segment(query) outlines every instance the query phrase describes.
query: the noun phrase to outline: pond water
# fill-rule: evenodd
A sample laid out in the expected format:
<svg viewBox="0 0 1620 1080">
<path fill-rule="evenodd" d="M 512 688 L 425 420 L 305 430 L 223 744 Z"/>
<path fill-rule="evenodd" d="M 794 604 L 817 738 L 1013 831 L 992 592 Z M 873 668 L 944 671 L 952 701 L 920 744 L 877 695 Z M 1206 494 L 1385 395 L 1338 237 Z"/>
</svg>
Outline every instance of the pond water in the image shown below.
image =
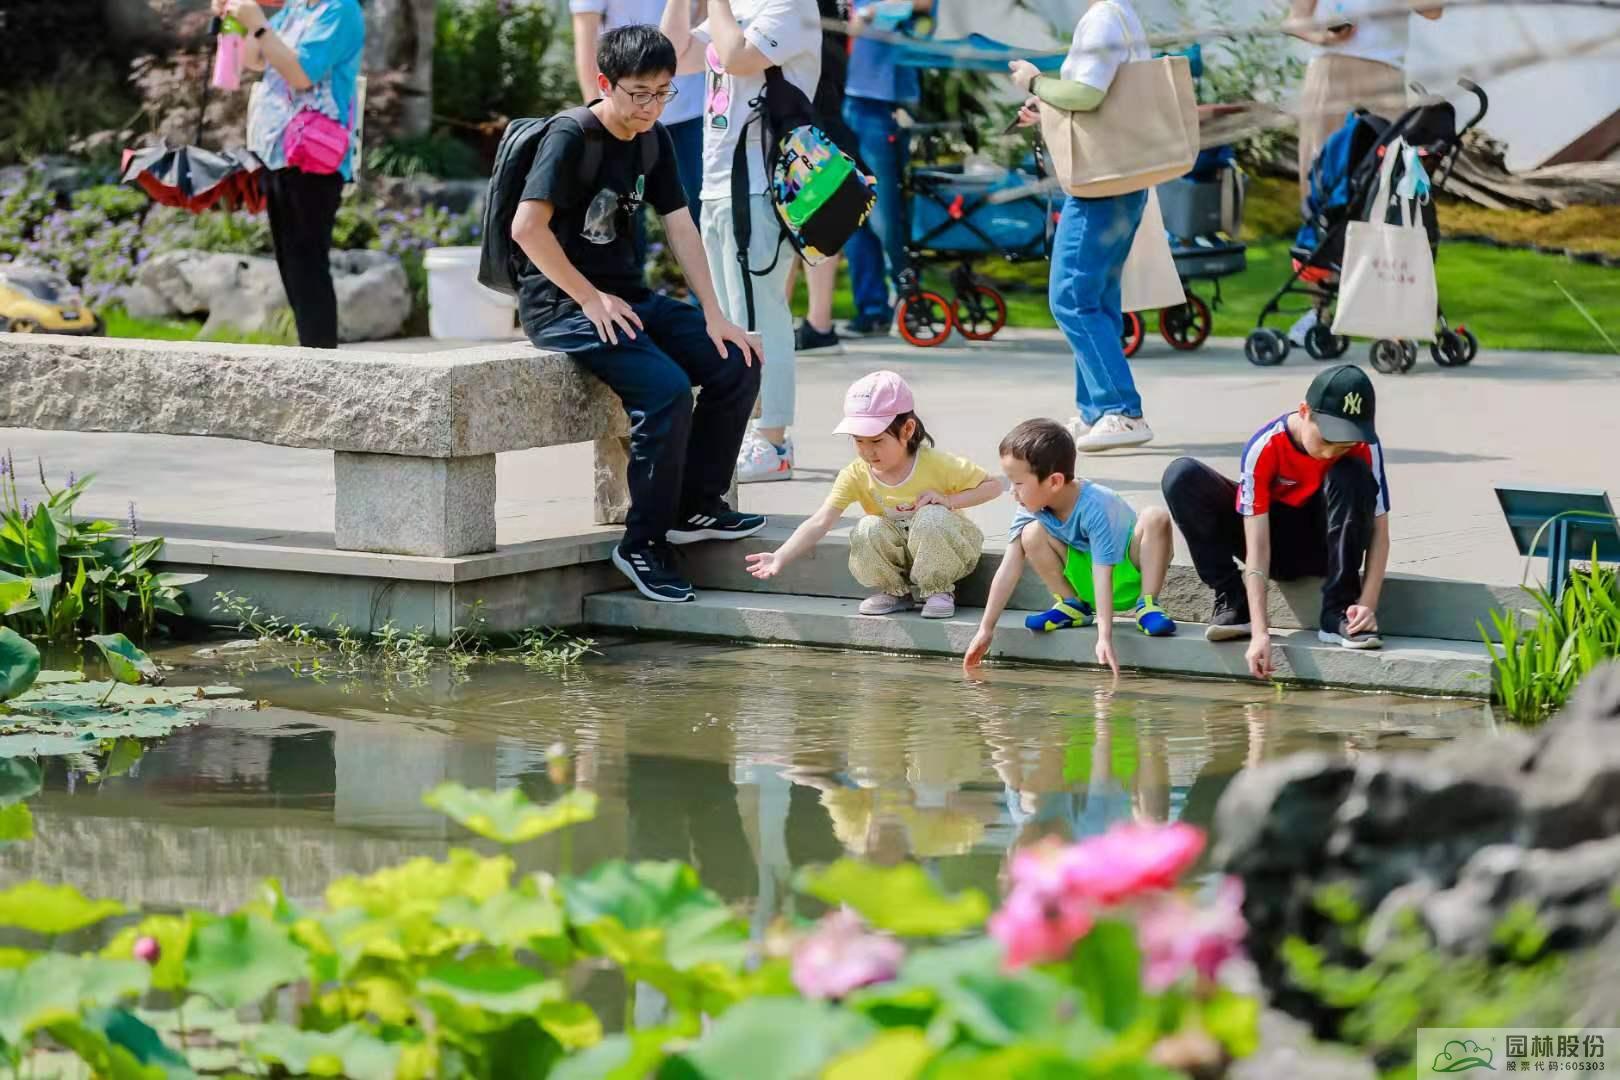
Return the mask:
<svg viewBox="0 0 1620 1080">
<path fill-rule="evenodd" d="M 540 802 L 560 793 L 545 760 L 553 743 L 570 749 L 578 781 L 600 795 L 600 815 L 563 845 L 555 834 L 516 851 L 523 868 L 557 870 L 566 856 L 577 870 L 604 858 L 679 858 L 694 862 L 709 885 L 762 920 L 793 910 L 792 870 L 850 853 L 881 861 L 920 859 L 949 884 L 994 889 L 1012 846 L 1048 834 L 1077 838 L 1129 818 L 1209 823 L 1228 781 L 1247 764 L 1302 750 L 1337 754 L 1425 747 L 1490 723 L 1478 702 L 1190 681 L 1125 679 L 1116 690 L 1095 673 L 996 667 L 983 682 L 966 682 L 950 662 L 788 649 L 653 642 L 609 643 L 564 677 L 507 663 L 480 665 L 462 682 L 446 667 L 419 684 L 383 678 L 326 686 L 269 663 L 254 672 L 194 659 L 195 646 L 169 653 L 173 682 L 229 682 L 272 704 L 258 712 L 210 714 L 205 722 L 151 742 L 130 773 L 93 783 L 73 771 L 71 758 L 47 759 L 44 790 L 32 800 L 38 839 L 0 850 L 0 876 L 11 881 L 30 875 L 134 903 L 224 908 L 244 902 L 262 878 L 275 875 L 294 898 L 315 899 L 336 875 L 369 872 L 419 854 L 437 856 L 472 839 L 419 802 L 441 780 L 501 788 L 516 785 Z"/>
</svg>

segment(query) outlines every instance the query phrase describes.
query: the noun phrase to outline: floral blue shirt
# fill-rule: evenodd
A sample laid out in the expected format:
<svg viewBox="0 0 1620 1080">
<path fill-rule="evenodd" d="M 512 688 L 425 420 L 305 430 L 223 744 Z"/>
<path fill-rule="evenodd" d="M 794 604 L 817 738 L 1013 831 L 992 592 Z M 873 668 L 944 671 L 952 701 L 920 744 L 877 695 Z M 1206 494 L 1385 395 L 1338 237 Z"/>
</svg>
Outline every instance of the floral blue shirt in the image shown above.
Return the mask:
<svg viewBox="0 0 1620 1080">
<path fill-rule="evenodd" d="M 357 87 L 365 41 L 364 18 L 357 0 L 290 0 L 270 21 L 271 28 L 296 54 L 301 67 L 314 85 L 308 91 L 296 92 L 278 72 L 267 66 L 261 85 L 255 88 L 248 119 L 248 146 L 271 170 L 287 167 L 282 144 L 284 131 L 298 112 L 310 107 L 354 130 Z M 353 178 L 354 148 L 351 144 L 349 155 L 339 170 L 345 181 Z"/>
</svg>

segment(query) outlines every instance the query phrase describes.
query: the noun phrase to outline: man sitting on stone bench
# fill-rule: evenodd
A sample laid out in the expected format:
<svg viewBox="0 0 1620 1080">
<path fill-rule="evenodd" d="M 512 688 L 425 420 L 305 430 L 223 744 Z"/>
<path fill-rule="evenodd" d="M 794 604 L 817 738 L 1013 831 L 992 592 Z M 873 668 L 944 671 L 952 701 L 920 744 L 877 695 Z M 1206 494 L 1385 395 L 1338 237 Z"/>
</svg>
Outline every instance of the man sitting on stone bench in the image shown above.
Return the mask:
<svg viewBox="0 0 1620 1080">
<path fill-rule="evenodd" d="M 599 98 L 585 113 L 555 120 L 543 135 L 511 233 L 527 257 L 518 275 L 519 308 L 526 333 L 536 346 L 567 353 L 620 396 L 631 422 L 626 535 L 611 561 L 651 600 L 676 603 L 695 599 L 694 589 L 676 568 L 670 544 L 750 536 L 766 526 L 765 517 L 735 513 L 724 500 L 759 387 L 760 355 L 743 330 L 726 320 L 719 307 L 699 235 L 685 201 L 673 144 L 658 118 L 671 96 L 677 60 L 672 44 L 655 27 L 634 25 L 604 33 L 598 46 Z M 661 215 L 669 244 L 701 309 L 648 291 L 631 224 L 645 200 Z M 600 140 L 600 163 L 593 177 L 581 177 L 587 140 Z M 693 385 L 703 388 L 693 408 Z M 656 154 L 642 141 L 656 138 Z"/>
<path fill-rule="evenodd" d="M 1186 538 L 1199 578 L 1215 591 L 1214 614 L 1205 636 L 1213 642 L 1252 637 L 1245 659 L 1253 676 L 1267 679 L 1273 671 L 1267 615 L 1267 581 L 1272 575 L 1281 580 L 1324 575 L 1319 638 L 1353 649 L 1380 648 L 1376 612 L 1390 554 L 1389 499 L 1382 450 L 1374 427 L 1375 397 L 1372 382 L 1359 367 L 1344 365 L 1324 370 L 1313 381 L 1300 408 L 1266 424 L 1249 440 L 1242 454 L 1240 480 L 1236 483 L 1199 461 L 1184 457 L 1170 464 L 1161 482 L 1169 513 Z"/>
</svg>

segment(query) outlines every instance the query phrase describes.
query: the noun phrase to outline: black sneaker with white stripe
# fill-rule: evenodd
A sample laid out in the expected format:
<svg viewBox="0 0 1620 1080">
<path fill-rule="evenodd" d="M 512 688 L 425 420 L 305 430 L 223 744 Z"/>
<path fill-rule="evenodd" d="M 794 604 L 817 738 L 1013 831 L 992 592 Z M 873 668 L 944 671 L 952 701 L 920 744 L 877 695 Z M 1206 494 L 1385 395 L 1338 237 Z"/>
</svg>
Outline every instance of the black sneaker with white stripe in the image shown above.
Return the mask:
<svg viewBox="0 0 1620 1080">
<path fill-rule="evenodd" d="M 709 511 L 693 513 L 666 534 L 668 541 L 673 544 L 688 544 L 706 540 L 738 540 L 756 534 L 766 526 L 768 520 L 762 515 L 740 513 L 729 509 L 722 504 Z"/>
<path fill-rule="evenodd" d="M 641 594 L 650 600 L 669 603 L 680 603 L 696 600 L 695 588 L 675 569 L 673 549 L 666 543 L 651 542 L 632 548 L 619 545 L 612 552 L 611 561 L 628 578 Z"/>
</svg>

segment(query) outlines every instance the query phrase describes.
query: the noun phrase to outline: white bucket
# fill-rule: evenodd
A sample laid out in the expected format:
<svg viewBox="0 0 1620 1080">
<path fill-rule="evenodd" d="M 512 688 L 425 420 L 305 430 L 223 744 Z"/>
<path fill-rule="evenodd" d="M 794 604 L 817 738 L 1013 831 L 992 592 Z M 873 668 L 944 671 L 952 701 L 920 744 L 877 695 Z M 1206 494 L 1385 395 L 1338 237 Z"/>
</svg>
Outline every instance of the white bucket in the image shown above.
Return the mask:
<svg viewBox="0 0 1620 1080">
<path fill-rule="evenodd" d="M 483 287 L 477 280 L 480 257 L 480 247 L 433 247 L 425 252 L 423 262 L 428 284 L 430 336 L 436 339 L 475 340 L 508 339 L 514 336 L 515 299 Z"/>
</svg>

